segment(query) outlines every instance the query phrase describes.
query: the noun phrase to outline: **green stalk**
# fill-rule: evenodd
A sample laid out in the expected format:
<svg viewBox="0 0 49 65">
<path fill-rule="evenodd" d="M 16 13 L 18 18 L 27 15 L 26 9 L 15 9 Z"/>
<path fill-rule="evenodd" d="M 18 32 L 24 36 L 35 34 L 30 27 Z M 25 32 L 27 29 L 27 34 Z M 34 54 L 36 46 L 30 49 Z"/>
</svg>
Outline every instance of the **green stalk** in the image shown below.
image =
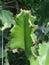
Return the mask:
<svg viewBox="0 0 49 65">
<path fill-rule="evenodd" d="M 3 30 L 2 32 L 2 65 L 3 65 Z"/>
</svg>

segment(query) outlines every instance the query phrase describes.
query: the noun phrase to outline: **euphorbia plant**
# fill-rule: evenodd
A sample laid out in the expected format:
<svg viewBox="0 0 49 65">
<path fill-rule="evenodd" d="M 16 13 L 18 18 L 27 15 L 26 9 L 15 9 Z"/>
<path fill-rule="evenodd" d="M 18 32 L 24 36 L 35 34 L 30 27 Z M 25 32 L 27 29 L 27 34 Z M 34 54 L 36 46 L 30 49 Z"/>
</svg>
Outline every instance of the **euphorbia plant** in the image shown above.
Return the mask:
<svg viewBox="0 0 49 65">
<path fill-rule="evenodd" d="M 30 58 L 32 55 L 31 49 L 32 45 L 32 41 L 33 42 L 38 39 L 37 38 L 34 33 L 32 36 L 32 34 L 34 31 L 35 30 L 39 27 L 36 25 L 34 25 L 34 23 L 36 19 L 36 17 L 31 15 L 32 14 L 28 11 L 23 10 L 20 12 L 21 13 L 17 15 L 15 19 L 16 21 L 16 23 L 14 27 L 13 28 L 12 30 L 11 28 L 11 37 L 12 39 L 8 42 L 7 47 L 10 47 L 12 49 L 19 48 L 24 49 L 25 52 L 27 57 L 28 57 L 29 61 L 30 59 Z M 34 36 L 34 39 L 31 37 Z M 33 28 L 35 29 L 32 29 Z"/>
<path fill-rule="evenodd" d="M 16 49 L 19 48 L 24 49 L 25 53 L 28 58 L 29 62 L 30 60 L 30 65 L 48 65 L 49 63 L 47 60 L 49 60 L 49 55 L 48 57 L 49 51 L 48 53 L 49 49 L 49 45 L 48 44 L 49 42 L 47 42 L 47 45 L 45 41 L 41 43 L 43 44 L 42 45 L 40 44 L 36 35 L 34 32 L 35 31 L 39 28 L 39 26 L 34 24 L 34 23 L 36 19 L 36 17 L 31 15 L 30 12 L 26 11 L 27 10 L 23 10 L 20 12 L 21 13 L 17 15 L 15 19 L 16 20 L 16 24 L 14 26 L 12 30 L 11 28 L 11 32 L 10 36 L 11 34 L 11 39 L 8 43 L 6 47 L 10 47 L 12 50 L 16 48 Z M 45 49 L 44 53 L 43 50 L 43 49 Z M 35 44 L 33 47 L 34 42 Z M 20 63 L 16 64 L 19 65 L 19 64 Z M 39 48 L 38 50 L 36 49 Z M 14 62 L 14 57 L 13 60 Z M 38 54 L 39 52 L 39 56 Z M 41 59 L 41 60 L 40 61 L 40 59 Z M 23 65 L 23 62 L 22 63 Z M 24 65 L 25 65 L 25 64 L 24 63 Z"/>
</svg>

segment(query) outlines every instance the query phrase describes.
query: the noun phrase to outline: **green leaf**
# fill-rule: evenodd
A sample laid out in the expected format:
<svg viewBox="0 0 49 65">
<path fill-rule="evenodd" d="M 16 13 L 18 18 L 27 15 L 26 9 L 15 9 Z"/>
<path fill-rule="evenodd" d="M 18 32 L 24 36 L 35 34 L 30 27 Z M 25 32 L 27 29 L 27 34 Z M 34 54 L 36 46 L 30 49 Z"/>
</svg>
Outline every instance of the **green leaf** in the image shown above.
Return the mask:
<svg viewBox="0 0 49 65">
<path fill-rule="evenodd" d="M 10 40 L 8 45 L 13 49 L 14 48 L 23 48 L 25 51 L 27 55 L 27 56 L 31 55 L 31 49 L 32 43 L 31 34 L 32 28 L 30 26 L 30 22 L 33 23 L 35 23 L 33 22 L 37 19 L 35 17 L 31 15 L 28 11 L 22 10 L 21 13 L 16 16 L 16 24 L 12 30 L 11 31 L 11 38 L 12 36 L 11 42 Z M 32 18 L 32 19 L 31 20 L 31 18 Z"/>
<path fill-rule="evenodd" d="M 0 30 L 3 30 L 12 26 L 10 25 L 13 24 L 14 26 L 15 22 L 15 19 L 14 21 L 13 14 L 10 12 L 5 10 L 1 10 L 0 13 L 0 21 L 1 21 L 3 25 L 4 26 L 0 27 Z"/>
<path fill-rule="evenodd" d="M 47 43 L 43 42 L 42 46 L 40 43 L 39 48 L 39 54 L 40 56 L 38 58 L 39 65 L 49 65 L 49 42 Z"/>
<path fill-rule="evenodd" d="M 31 63 L 31 65 L 33 64 L 36 65 L 49 65 L 49 42 L 47 43 L 43 42 L 43 44 L 39 44 L 39 51 L 38 49 L 39 53 L 39 56 L 36 56 L 35 52 L 35 48 L 33 47 L 31 48 L 32 52 L 32 54 L 35 54 L 33 55 L 37 57 L 35 60 L 32 55 L 32 57 L 30 57 Z"/>
</svg>

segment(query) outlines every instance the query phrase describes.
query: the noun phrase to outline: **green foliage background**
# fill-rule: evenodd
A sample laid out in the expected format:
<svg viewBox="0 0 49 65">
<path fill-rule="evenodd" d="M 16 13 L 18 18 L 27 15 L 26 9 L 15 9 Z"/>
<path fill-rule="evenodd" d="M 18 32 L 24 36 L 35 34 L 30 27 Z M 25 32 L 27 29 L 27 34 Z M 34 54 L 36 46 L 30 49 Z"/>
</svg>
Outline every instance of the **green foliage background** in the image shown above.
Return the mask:
<svg viewBox="0 0 49 65">
<path fill-rule="evenodd" d="M 22 8 L 22 9 L 19 14 L 17 14 L 14 18 L 13 15 L 10 11 L 4 10 L 2 9 L 2 5 L 4 5 L 3 2 L 4 4 L 3 0 L 1 0 L 2 2 L 0 6 L 1 6 L 0 9 L 0 37 L 2 37 L 2 30 L 4 32 L 3 39 L 5 38 L 7 40 L 8 38 L 8 41 L 5 46 L 4 53 L 5 57 L 4 55 L 5 59 L 5 61 L 4 65 L 8 65 L 11 63 L 8 62 L 8 58 L 7 51 L 6 51 L 9 46 L 13 52 L 14 49 L 20 48 L 24 50 L 28 60 L 29 60 L 30 64 L 31 65 L 49 65 L 49 0 L 18 0 L 19 7 L 21 8 Z M 8 36 L 7 31 L 5 34 L 5 30 L 10 28 L 10 30 L 10 34 Z M 2 46 L 1 42 L 2 42 L 0 38 L 0 50 L 1 51 L 2 51 L 1 48 L 1 44 Z M 0 58 L 3 58 L 1 56 L 1 52 L 0 52 Z M 12 24 L 13 26 L 11 29 L 10 26 L 11 27 Z M 12 57 L 10 58 L 13 58 L 13 62 L 14 60 L 14 58 Z M 26 64 L 28 63 L 24 64 L 24 65 L 28 65 Z M 19 65 L 19 64 L 20 63 L 16 64 Z M 3 44 L 5 44 L 4 42 Z M 21 4 L 21 7 L 20 6 Z"/>
</svg>

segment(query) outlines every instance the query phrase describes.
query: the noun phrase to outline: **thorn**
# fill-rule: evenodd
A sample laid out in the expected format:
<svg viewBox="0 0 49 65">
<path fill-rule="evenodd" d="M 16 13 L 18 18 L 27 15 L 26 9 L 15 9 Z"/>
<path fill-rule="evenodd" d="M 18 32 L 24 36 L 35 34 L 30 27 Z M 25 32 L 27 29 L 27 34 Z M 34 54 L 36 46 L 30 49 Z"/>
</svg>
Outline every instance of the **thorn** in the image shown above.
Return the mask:
<svg viewBox="0 0 49 65">
<path fill-rule="evenodd" d="M 36 44 L 36 42 L 32 42 L 32 45 L 35 46 Z"/>
<path fill-rule="evenodd" d="M 40 26 L 36 25 L 32 25 L 29 27 L 34 28 L 38 28 Z"/>
</svg>

